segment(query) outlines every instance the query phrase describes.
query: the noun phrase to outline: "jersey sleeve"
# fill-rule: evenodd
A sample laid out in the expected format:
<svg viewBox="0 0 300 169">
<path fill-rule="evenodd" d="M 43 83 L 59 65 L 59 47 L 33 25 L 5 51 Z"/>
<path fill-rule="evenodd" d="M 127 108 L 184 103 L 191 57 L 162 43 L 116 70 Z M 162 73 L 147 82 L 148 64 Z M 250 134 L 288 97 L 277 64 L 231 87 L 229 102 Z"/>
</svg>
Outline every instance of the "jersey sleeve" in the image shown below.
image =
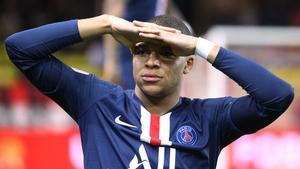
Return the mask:
<svg viewBox="0 0 300 169">
<path fill-rule="evenodd" d="M 253 133 L 271 123 L 281 115 L 288 107 L 292 101 L 294 96 L 293 88 L 287 83 L 276 76 L 261 66 L 238 54 L 226 49 L 221 48 L 215 61 L 212 65 L 221 71 L 241 86 L 249 94 L 245 96 L 237 98 L 227 98 L 222 104 L 222 113 L 220 116 L 222 138 L 221 142 L 223 146 L 225 146 L 243 134 L 248 134 Z"/>
<path fill-rule="evenodd" d="M 35 86 L 44 94 L 48 96 L 57 103 L 77 122 L 79 116 L 97 99 L 112 91 L 115 86 L 98 79 L 93 75 L 76 70 L 66 65 L 51 54 L 65 47 L 81 41 L 80 35 L 79 34 L 76 20 L 71 20 L 47 25 L 14 34 L 7 38 L 5 42 L 8 55 L 10 59 L 31 82 Z M 93 91 L 97 88 L 97 94 Z"/>
</svg>

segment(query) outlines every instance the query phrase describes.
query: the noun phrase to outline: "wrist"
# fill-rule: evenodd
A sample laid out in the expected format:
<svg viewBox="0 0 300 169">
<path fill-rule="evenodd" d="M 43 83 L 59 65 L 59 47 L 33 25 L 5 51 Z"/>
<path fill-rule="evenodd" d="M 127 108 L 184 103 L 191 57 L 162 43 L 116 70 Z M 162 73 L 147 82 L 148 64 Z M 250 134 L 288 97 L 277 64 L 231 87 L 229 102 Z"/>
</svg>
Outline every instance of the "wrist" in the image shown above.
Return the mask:
<svg viewBox="0 0 300 169">
<path fill-rule="evenodd" d="M 100 26 L 99 28 L 101 33 L 104 34 L 111 34 L 112 32 L 112 20 L 113 16 L 112 15 L 104 14 L 99 16 L 98 17 L 98 23 Z"/>
<path fill-rule="evenodd" d="M 189 41 L 191 42 L 190 45 L 190 51 L 191 55 L 195 54 L 196 46 L 197 46 L 198 38 L 193 36 L 190 36 L 193 38 Z"/>
<path fill-rule="evenodd" d="M 80 35 L 82 39 L 87 39 L 94 38 L 100 36 L 104 34 L 107 34 L 111 32 L 111 22 L 110 15 L 102 15 L 95 17 L 91 18 L 83 19 L 78 20 L 78 28 Z"/>
<path fill-rule="evenodd" d="M 196 56 L 199 56 L 207 60 L 209 57 L 212 51 L 217 45 L 214 43 L 207 40 L 203 38 L 199 37 L 197 40 L 196 44 L 195 53 Z"/>
</svg>

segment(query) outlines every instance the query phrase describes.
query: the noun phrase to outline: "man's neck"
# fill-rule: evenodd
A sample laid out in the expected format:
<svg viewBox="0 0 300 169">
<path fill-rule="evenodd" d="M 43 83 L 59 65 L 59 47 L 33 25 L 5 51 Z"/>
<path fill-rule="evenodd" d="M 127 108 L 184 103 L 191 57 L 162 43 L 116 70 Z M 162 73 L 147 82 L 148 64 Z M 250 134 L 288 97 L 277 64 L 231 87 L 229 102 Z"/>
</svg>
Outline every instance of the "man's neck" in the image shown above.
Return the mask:
<svg viewBox="0 0 300 169">
<path fill-rule="evenodd" d="M 179 92 L 174 92 L 170 94 L 169 95 L 156 97 L 147 95 L 141 91 L 139 90 L 140 91 L 135 91 L 135 93 L 137 96 L 143 103 L 145 107 L 150 113 L 155 114 L 160 116 L 166 114 L 164 113 L 168 113 L 168 111 L 176 105 L 180 97 Z"/>
</svg>

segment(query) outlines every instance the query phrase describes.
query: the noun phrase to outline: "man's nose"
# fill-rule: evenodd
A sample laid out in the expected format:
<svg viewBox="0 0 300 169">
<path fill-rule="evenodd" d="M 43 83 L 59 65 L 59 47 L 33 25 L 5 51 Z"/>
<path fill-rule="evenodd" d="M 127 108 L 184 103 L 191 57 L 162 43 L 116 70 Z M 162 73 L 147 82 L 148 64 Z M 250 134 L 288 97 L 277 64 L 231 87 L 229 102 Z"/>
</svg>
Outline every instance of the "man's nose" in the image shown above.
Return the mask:
<svg viewBox="0 0 300 169">
<path fill-rule="evenodd" d="M 146 61 L 145 65 L 148 67 L 158 67 L 160 66 L 160 62 L 159 57 L 156 52 L 151 52 L 147 60 Z"/>
</svg>

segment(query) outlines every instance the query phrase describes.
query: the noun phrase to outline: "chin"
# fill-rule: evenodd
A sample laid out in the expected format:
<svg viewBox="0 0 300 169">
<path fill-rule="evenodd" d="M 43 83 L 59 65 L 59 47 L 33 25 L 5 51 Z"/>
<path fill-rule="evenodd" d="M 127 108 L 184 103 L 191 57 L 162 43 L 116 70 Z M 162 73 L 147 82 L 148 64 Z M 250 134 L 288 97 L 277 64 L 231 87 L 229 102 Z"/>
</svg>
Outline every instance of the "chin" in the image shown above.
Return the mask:
<svg viewBox="0 0 300 169">
<path fill-rule="evenodd" d="M 150 85 L 146 86 L 143 86 L 142 90 L 145 95 L 155 97 L 159 97 L 164 96 L 164 92 L 165 93 L 163 89 L 159 86 L 155 86 Z"/>
</svg>

